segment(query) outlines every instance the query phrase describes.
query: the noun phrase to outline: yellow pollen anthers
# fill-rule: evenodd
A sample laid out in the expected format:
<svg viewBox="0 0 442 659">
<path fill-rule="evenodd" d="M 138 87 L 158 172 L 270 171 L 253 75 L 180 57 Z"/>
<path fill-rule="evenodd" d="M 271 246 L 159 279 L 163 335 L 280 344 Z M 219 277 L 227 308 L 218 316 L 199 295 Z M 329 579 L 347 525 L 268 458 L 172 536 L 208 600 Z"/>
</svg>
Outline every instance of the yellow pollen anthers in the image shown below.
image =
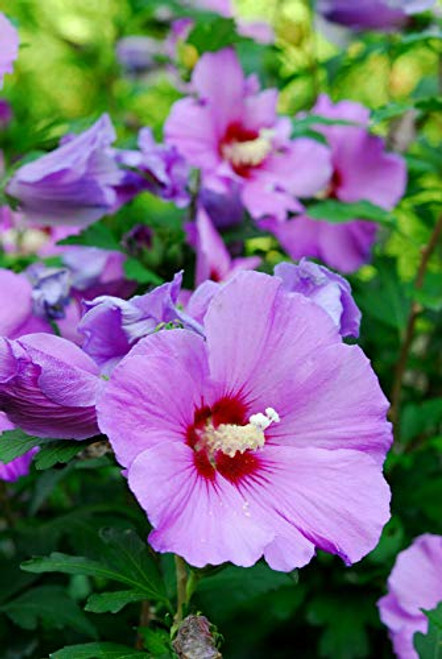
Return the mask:
<svg viewBox="0 0 442 659">
<path fill-rule="evenodd" d="M 239 167 L 256 166 L 262 163 L 263 161 L 272 150 L 272 144 L 271 139 L 273 131 L 266 129 L 262 129 L 257 138 L 243 142 L 235 141 L 224 144 L 222 148 L 222 153 L 224 157 L 231 162 L 234 167 Z"/>
<path fill-rule="evenodd" d="M 242 454 L 247 450 L 255 450 L 263 447 L 265 443 L 265 437 L 264 430 L 272 423 L 278 423 L 280 419 L 276 411 L 271 408 L 266 408 L 265 414 L 259 413 L 251 416 L 247 425 L 243 426 L 232 424 L 220 424 L 216 429 L 211 423 L 206 426 L 204 433 L 204 438 L 207 448 L 212 452 L 220 450 L 229 457 L 233 457 L 238 453 Z"/>
</svg>

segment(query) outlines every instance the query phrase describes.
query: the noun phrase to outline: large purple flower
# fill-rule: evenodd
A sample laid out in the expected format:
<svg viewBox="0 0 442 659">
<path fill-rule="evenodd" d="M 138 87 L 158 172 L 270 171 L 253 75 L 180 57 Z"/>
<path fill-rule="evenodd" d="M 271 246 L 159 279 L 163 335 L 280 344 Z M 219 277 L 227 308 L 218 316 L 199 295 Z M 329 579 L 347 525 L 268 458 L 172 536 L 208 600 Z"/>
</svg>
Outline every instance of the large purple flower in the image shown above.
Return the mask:
<svg viewBox="0 0 442 659">
<path fill-rule="evenodd" d="M 65 141 L 55 150 L 30 163 L 24 165 L 17 170 L 7 186 L 7 193 L 17 199 L 21 211 L 27 221 L 47 225 L 55 224 L 88 225 L 112 210 L 118 200 L 114 187 L 121 182 L 122 175 L 109 147 L 116 137 L 110 118 L 105 114 L 88 130 Z"/>
<path fill-rule="evenodd" d="M 405 24 L 409 16 L 427 10 L 435 5 L 435 0 L 318 0 L 316 8 L 327 20 L 343 25 L 355 30 L 392 30 Z"/>
<path fill-rule="evenodd" d="M 274 569 L 286 571 L 307 564 L 318 547 L 342 557 L 347 564 L 359 560 L 375 546 L 388 516 L 389 489 L 381 474 L 381 466 L 391 441 L 391 428 L 385 417 L 388 405 L 366 358 L 358 347 L 345 345 L 332 320 L 319 306 L 300 295 L 286 293 L 280 279 L 255 272 L 242 272 L 215 293 L 204 320 L 206 339 L 182 329 L 158 333 L 141 340 L 115 369 L 97 406 L 100 428 L 108 435 L 120 463 L 127 469 L 129 484 L 154 528 L 148 539 L 157 551 L 178 553 L 194 566 L 230 562 L 247 567 L 263 556 Z"/>
<path fill-rule="evenodd" d="M 381 619 L 389 629 L 395 653 L 399 659 L 418 659 L 418 654 L 414 648 L 413 641 L 414 634 L 419 631 L 426 633 L 428 629 L 428 620 L 421 609 L 432 610 L 442 601 L 442 536 L 428 534 L 424 534 L 415 539 L 411 546 L 399 554 L 388 581 L 388 594 L 379 600 L 378 605 Z"/>
<path fill-rule="evenodd" d="M 127 301 L 120 298 L 108 296 L 101 296 L 85 304 L 86 312 L 79 325 L 79 332 L 85 337 L 82 347 L 84 351 L 90 355 L 101 368 L 103 372 L 108 373 L 130 350 L 141 338 L 155 332 L 162 326 L 169 324 L 177 324 L 202 334 L 202 327 L 188 315 L 178 308 L 177 304 L 182 282 L 182 273 L 177 273 L 172 282 L 163 284 L 147 294 L 134 297 Z"/>
<path fill-rule="evenodd" d="M 0 12 L 0 88 L 2 87 L 4 75 L 7 73 L 12 73 L 13 67 L 13 63 L 18 55 L 19 39 L 17 31 L 10 21 L 6 17 L 3 13 Z"/>
<path fill-rule="evenodd" d="M 314 115 L 353 122 L 358 125 L 317 125 L 316 129 L 324 134 L 332 150 L 333 173 L 321 196 L 349 203 L 367 200 L 387 210 L 392 209 L 404 193 L 406 182 L 406 164 L 400 155 L 386 153 L 383 139 L 368 133 L 369 110 L 359 104 L 349 101 L 343 101 L 334 105 L 326 95 L 321 95 L 312 111 Z M 263 226 L 274 233 L 290 256 L 295 259 L 306 256 L 320 259 L 330 266 L 344 272 L 352 272 L 369 259 L 370 250 L 376 236 L 376 225 L 371 222 L 357 220 L 342 224 L 336 224 L 310 219 L 307 214 L 302 214 L 284 223 L 272 219 L 264 221 Z"/>
<path fill-rule="evenodd" d="M 291 124 L 288 118 L 278 118 L 276 114 L 277 90 L 271 89 L 260 92 L 256 77 L 245 78 L 239 62 L 233 50 L 225 49 L 215 53 L 206 53 L 200 58 L 193 72 L 192 81 L 197 97 L 182 99 L 175 104 L 165 125 L 166 141 L 176 146 L 192 166 L 201 169 L 203 186 L 218 192 L 226 192 L 233 181 L 238 184 L 242 201 L 255 219 L 271 214 L 281 220 L 285 219 L 288 211 L 301 211 L 302 207 L 295 197 L 307 197 L 316 193 L 326 185 L 330 175 L 329 150 L 322 145 L 309 139 L 290 140 Z"/>
<path fill-rule="evenodd" d="M 6 413 L 9 420 L 30 434 L 42 437 L 77 439 L 84 439 L 95 435 L 98 431 L 95 412 L 95 402 L 101 382 L 97 367 L 91 358 L 70 341 L 48 334 L 30 334 L 15 340 L 0 338 L 0 410 Z"/>
<path fill-rule="evenodd" d="M 358 337 L 361 313 L 353 299 L 350 285 L 344 278 L 322 266 L 302 259 L 298 265 L 283 262 L 277 265 L 274 270 L 274 274 L 282 280 L 284 288 L 290 293 L 299 293 L 309 298 L 324 309 L 332 319 L 342 336 Z"/>
</svg>

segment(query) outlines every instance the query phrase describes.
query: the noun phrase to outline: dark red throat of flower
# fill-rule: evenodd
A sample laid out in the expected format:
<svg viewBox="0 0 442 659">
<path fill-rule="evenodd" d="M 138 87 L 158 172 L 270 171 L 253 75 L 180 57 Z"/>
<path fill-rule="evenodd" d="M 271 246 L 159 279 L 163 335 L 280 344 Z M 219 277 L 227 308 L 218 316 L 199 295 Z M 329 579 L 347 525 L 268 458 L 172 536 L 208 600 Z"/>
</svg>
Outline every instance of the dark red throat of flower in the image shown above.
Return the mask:
<svg viewBox="0 0 442 659">
<path fill-rule="evenodd" d="M 224 147 L 234 144 L 239 144 L 253 141 L 259 137 L 259 133 L 255 130 L 250 130 L 245 128 L 238 122 L 234 122 L 229 125 L 224 136 L 219 145 L 219 153 L 223 156 Z M 236 174 L 246 179 L 250 174 L 250 165 L 236 164 L 232 162 L 231 165 Z"/>
<path fill-rule="evenodd" d="M 186 442 L 194 451 L 194 463 L 199 475 L 209 481 L 214 481 L 217 472 L 232 483 L 237 483 L 256 472 L 259 467 L 259 459 L 254 453 L 247 451 L 230 457 L 221 451 L 217 451 L 213 456 L 201 442 L 201 435 L 209 423 L 216 429 L 221 425 L 228 424 L 243 426 L 248 423 L 247 408 L 239 398 L 223 397 L 212 406 L 203 406 L 195 410 L 194 423 L 188 427 L 186 435 Z"/>
</svg>

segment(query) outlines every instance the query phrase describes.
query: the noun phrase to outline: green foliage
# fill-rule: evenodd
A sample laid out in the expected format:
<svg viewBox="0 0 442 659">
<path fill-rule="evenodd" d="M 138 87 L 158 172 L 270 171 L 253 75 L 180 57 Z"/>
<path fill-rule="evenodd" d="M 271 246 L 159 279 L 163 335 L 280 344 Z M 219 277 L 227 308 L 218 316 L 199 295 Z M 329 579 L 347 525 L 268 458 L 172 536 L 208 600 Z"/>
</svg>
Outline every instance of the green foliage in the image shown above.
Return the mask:
<svg viewBox="0 0 442 659">
<path fill-rule="evenodd" d="M 19 626 L 28 630 L 35 630 L 40 621 L 45 627 L 57 629 L 65 627 L 70 627 L 85 635 L 93 638 L 97 638 L 97 632 L 92 624 L 74 601 L 68 596 L 63 588 L 59 586 L 40 586 L 29 590 L 1 607 L 1 610 Z"/>
<path fill-rule="evenodd" d="M 144 658 L 146 659 L 150 656 L 144 652 L 137 651 L 129 647 L 118 644 L 105 642 L 100 642 L 96 643 L 90 643 L 66 647 L 50 655 L 50 659 L 129 659 L 136 658 L 141 659 Z"/>
<path fill-rule="evenodd" d="M 345 203 L 332 199 L 328 199 L 309 206 L 308 211 L 309 217 L 319 220 L 325 220 L 330 223 L 337 224 L 348 222 L 357 219 L 369 220 L 378 223 L 382 225 L 391 227 L 395 222 L 394 218 L 390 213 L 368 201 L 361 201 L 354 203 Z"/>
<path fill-rule="evenodd" d="M 187 39 L 187 43 L 195 47 L 201 53 L 208 51 L 216 51 L 234 44 L 244 39 L 237 33 L 235 23 L 233 19 L 216 16 L 208 16 L 203 20 L 198 21 Z"/>
<path fill-rule="evenodd" d="M 419 632 L 414 635 L 414 645 L 419 655 L 419 659 L 441 659 L 442 655 L 442 603 L 440 603 L 437 608 L 432 611 L 424 611 L 428 619 L 429 626 L 426 634 Z"/>
<path fill-rule="evenodd" d="M 47 557 L 34 558 L 24 563 L 22 569 L 34 573 L 57 572 L 68 574 L 82 574 L 119 582 L 131 587 L 138 593 L 143 593 L 145 597 L 167 602 L 164 586 L 156 561 L 145 543 L 131 530 L 104 529 L 101 533 L 102 545 L 102 550 L 99 562 L 86 557 L 66 555 L 56 552 Z"/>
</svg>

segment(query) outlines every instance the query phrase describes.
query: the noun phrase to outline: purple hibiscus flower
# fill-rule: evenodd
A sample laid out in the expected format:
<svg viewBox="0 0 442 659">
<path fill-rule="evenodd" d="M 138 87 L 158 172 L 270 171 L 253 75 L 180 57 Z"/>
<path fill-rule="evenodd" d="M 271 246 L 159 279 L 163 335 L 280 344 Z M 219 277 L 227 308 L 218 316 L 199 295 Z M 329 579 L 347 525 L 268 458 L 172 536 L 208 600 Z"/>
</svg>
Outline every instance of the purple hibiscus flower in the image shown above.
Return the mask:
<svg viewBox="0 0 442 659">
<path fill-rule="evenodd" d="M 0 89 L 3 85 L 3 78 L 6 73 L 12 73 L 13 67 L 13 63 L 18 56 L 19 40 L 18 34 L 16 29 L 3 13 L 0 12 Z"/>
<path fill-rule="evenodd" d="M 77 328 L 84 337 L 83 350 L 92 357 L 100 367 L 103 373 L 109 373 L 140 339 L 158 330 L 160 326 L 170 323 L 182 326 L 202 334 L 202 327 L 188 315 L 178 308 L 177 304 L 182 282 L 182 273 L 177 273 L 172 281 L 159 286 L 152 291 L 142 296 L 136 296 L 127 301 L 120 298 L 108 296 L 100 296 L 89 302 L 85 303 L 86 312 Z"/>
<path fill-rule="evenodd" d="M 33 291 L 31 283 L 24 274 L 17 274 L 5 269 L 0 269 L 0 336 L 12 339 L 19 337 L 25 334 L 40 332 L 50 332 L 52 331 L 47 321 L 34 315 L 34 308 L 32 296 Z"/>
<path fill-rule="evenodd" d="M 366 127 L 369 120 L 369 110 L 362 105 L 349 101 L 343 101 L 334 105 L 326 95 L 321 95 L 312 111 L 313 114 L 333 119 L 340 119 L 353 122 L 358 125 L 317 125 L 316 129 L 325 135 L 332 151 L 333 173 L 321 196 L 349 203 L 367 200 L 387 210 L 392 209 L 404 194 L 406 183 L 406 164 L 400 155 L 385 152 L 385 143 L 381 138 L 369 134 Z M 320 259 L 330 266 L 344 272 L 353 272 L 369 259 L 370 251 L 376 236 L 376 227 L 374 223 L 356 219 L 345 224 L 335 224 L 311 219 L 302 214 L 284 223 L 278 222 L 273 218 L 264 220 L 262 226 L 274 233 L 287 253 L 295 260 L 305 256 Z"/>
<path fill-rule="evenodd" d="M 442 536 L 424 534 L 415 539 L 409 548 L 399 553 L 388 581 L 388 594 L 378 601 L 378 606 L 381 619 L 389 629 L 391 638 L 396 656 L 400 659 L 418 659 L 418 654 L 414 648 L 413 641 L 414 634 L 419 631 L 425 633 L 428 629 L 428 620 L 422 610 L 433 610 L 442 600 Z"/>
<path fill-rule="evenodd" d="M 203 186 L 220 193 L 227 192 L 232 182 L 238 185 L 242 202 L 254 218 L 258 218 L 271 214 L 281 220 L 285 219 L 288 211 L 300 211 L 302 207 L 295 197 L 307 197 L 316 193 L 326 185 L 331 172 L 328 148 L 310 139 L 290 140 L 291 124 L 288 118 L 278 118 L 276 114 L 277 90 L 271 89 L 260 92 L 256 77 L 245 78 L 236 54 L 230 48 L 214 53 L 206 53 L 200 58 L 193 72 L 192 84 L 197 96 L 183 99 L 175 103 L 165 125 L 166 141 L 175 146 L 191 165 L 201 169 Z"/>
<path fill-rule="evenodd" d="M 240 270 L 257 268 L 261 262 L 260 257 L 249 257 L 231 258 L 223 240 L 216 230 L 211 220 L 206 212 L 202 208 L 198 210 L 197 217 L 195 224 L 190 224 L 187 226 L 189 243 L 196 249 L 196 284 L 198 285 L 208 279 L 218 282 L 228 280 Z"/>
<path fill-rule="evenodd" d="M 435 0 L 318 0 L 316 7 L 318 12 L 324 16 L 329 21 L 340 24 L 355 30 L 392 30 L 405 24 L 409 16 L 429 9 L 435 5 Z"/>
<path fill-rule="evenodd" d="M 7 193 L 17 200 L 20 210 L 27 221 L 44 225 L 63 224 L 82 226 L 89 225 L 113 209 L 117 201 L 117 197 L 114 187 L 120 183 L 122 174 L 109 147 L 115 139 L 116 135 L 109 117 L 105 113 L 92 127 L 80 134 L 63 141 L 58 148 L 36 160 L 19 168 L 6 186 Z"/>
<path fill-rule="evenodd" d="M 62 338 L 48 334 L 29 334 L 15 340 L 0 338 L 0 410 L 6 413 L 10 421 L 28 433 L 41 437 L 47 437 L 73 439 L 84 439 L 95 435 L 98 431 L 96 422 L 95 403 L 101 381 L 98 375 L 98 369 L 92 359 L 71 342 Z"/>
<path fill-rule="evenodd" d="M 359 560 L 376 545 L 382 528 L 389 516 L 389 489 L 381 473 L 385 453 L 391 442 L 391 428 L 385 417 L 388 404 L 364 354 L 358 347 L 345 345 L 329 315 L 302 295 L 287 294 L 278 278 L 255 272 L 242 272 L 215 293 L 204 319 L 206 339 L 182 329 L 158 333 L 142 339 L 115 369 L 97 405 L 100 428 L 107 433 L 120 463 L 127 469 L 129 485 L 154 526 L 148 540 L 158 552 L 176 552 L 197 567 L 229 561 L 249 567 L 263 555 L 273 569 L 288 571 L 309 563 L 317 547 L 341 556 L 347 564 Z"/>
<path fill-rule="evenodd" d="M 332 319 L 342 336 L 349 336 L 358 337 L 361 317 L 361 313 L 352 297 L 350 284 L 344 278 L 322 266 L 302 259 L 298 265 L 287 263 L 279 263 L 274 270 L 274 274 L 282 280 L 284 288 L 290 293 L 299 293 L 309 298 L 324 309 Z"/>
</svg>

